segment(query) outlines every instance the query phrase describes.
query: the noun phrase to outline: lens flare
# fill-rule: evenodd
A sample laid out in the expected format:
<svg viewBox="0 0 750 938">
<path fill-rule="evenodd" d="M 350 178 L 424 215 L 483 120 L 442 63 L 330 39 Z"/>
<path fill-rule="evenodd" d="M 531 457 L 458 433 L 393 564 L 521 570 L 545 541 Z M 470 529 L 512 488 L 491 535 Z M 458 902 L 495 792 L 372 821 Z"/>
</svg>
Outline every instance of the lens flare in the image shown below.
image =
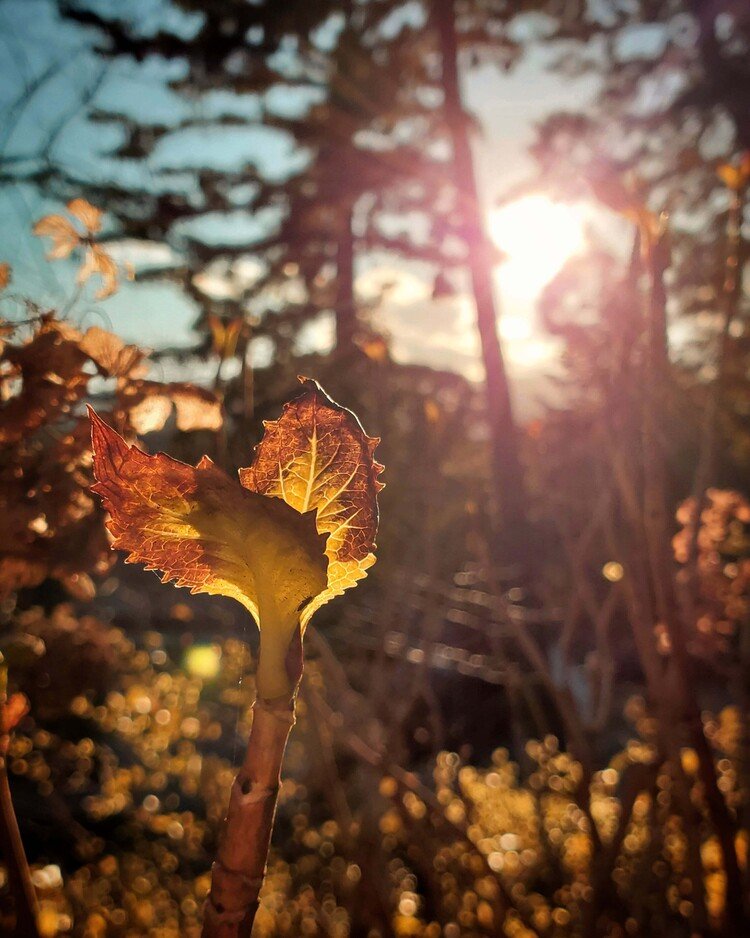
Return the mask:
<svg viewBox="0 0 750 938">
<path fill-rule="evenodd" d="M 567 260 L 584 247 L 584 228 L 581 210 L 574 206 L 553 202 L 543 195 L 531 195 L 490 212 L 488 220 L 489 234 L 506 257 L 500 272 L 502 294 L 521 299 L 530 300 L 535 298 L 560 270 Z"/>
<path fill-rule="evenodd" d="M 217 677 L 220 669 L 221 651 L 218 645 L 201 644 L 192 646 L 186 650 L 184 657 L 184 666 L 186 671 L 193 676 L 207 680 L 211 680 Z"/>
</svg>

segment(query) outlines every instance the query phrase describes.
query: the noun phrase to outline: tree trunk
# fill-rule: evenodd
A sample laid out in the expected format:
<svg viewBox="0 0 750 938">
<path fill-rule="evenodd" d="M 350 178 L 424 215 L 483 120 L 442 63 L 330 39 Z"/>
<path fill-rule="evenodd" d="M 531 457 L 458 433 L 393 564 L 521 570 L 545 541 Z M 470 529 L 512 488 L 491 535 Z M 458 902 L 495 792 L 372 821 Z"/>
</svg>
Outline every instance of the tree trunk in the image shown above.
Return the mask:
<svg viewBox="0 0 750 938">
<path fill-rule="evenodd" d="M 354 290 L 354 238 L 352 230 L 352 206 L 347 206 L 337 246 L 337 282 L 335 311 L 336 319 L 336 351 L 339 356 L 345 356 L 353 351 L 356 331 L 356 308 Z"/>
<path fill-rule="evenodd" d="M 497 560 L 527 563 L 531 547 L 527 517 L 525 485 L 520 461 L 518 431 L 514 420 L 510 388 L 498 332 L 498 313 L 492 282 L 493 251 L 485 227 L 470 144 L 468 119 L 462 105 L 458 69 L 458 42 L 455 24 L 454 0 L 436 0 L 434 12 L 442 63 L 442 83 L 445 97 L 444 111 L 453 146 L 453 169 L 468 258 L 484 367 L 491 456 L 491 483 Z"/>
</svg>

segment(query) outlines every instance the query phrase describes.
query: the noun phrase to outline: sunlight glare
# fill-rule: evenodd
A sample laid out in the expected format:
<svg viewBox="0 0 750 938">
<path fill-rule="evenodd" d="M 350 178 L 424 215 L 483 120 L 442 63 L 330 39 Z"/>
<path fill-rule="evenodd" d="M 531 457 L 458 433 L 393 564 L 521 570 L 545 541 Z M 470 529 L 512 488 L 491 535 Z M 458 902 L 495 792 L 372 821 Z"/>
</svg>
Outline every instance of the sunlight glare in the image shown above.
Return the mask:
<svg viewBox="0 0 750 938">
<path fill-rule="evenodd" d="M 190 675 L 207 680 L 215 679 L 219 675 L 221 664 L 221 648 L 213 644 L 196 644 L 187 649 L 184 656 L 184 668 Z"/>
<path fill-rule="evenodd" d="M 501 290 L 514 298 L 531 300 L 535 298 L 560 270 L 567 260 L 584 246 L 584 229 L 581 211 L 577 207 L 553 201 L 543 195 L 530 195 L 491 211 L 488 221 L 489 232 L 495 244 L 507 256 L 500 269 Z"/>
</svg>

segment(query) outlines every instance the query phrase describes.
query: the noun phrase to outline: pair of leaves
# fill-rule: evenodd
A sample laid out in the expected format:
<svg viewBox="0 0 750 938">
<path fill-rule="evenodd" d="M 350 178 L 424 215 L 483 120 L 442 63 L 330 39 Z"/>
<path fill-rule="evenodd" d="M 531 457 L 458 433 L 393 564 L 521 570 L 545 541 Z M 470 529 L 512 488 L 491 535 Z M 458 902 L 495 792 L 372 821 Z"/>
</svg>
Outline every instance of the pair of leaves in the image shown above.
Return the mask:
<svg viewBox="0 0 750 938">
<path fill-rule="evenodd" d="M 95 239 L 101 229 L 103 212 L 82 198 L 77 198 L 67 203 L 67 210 L 84 231 L 68 218 L 59 214 L 52 214 L 45 216 L 34 225 L 33 232 L 40 237 L 49 237 L 53 244 L 47 255 L 49 259 L 64 259 L 69 257 L 75 249 L 81 248 L 85 250 L 83 262 L 78 272 L 77 283 L 82 286 L 94 275 L 100 275 L 103 284 L 95 295 L 95 299 L 104 299 L 114 294 L 118 287 L 118 266 L 111 256 Z"/>
<path fill-rule="evenodd" d="M 265 433 L 250 468 L 240 470 L 240 484 L 234 482 L 205 456 L 194 468 L 160 453 L 151 457 L 127 443 L 91 411 L 95 487 L 111 517 L 109 524 L 115 547 L 128 551 L 128 562 L 140 562 L 193 591 L 231 596 L 245 605 L 261 628 L 261 662 L 258 678 L 260 694 L 269 697 L 288 692 L 290 684 L 283 672 L 284 658 L 296 628 L 303 631 L 315 610 L 365 576 L 374 559 L 380 467 L 373 455 L 378 439 L 367 437 L 354 414 L 332 401 L 314 380 L 303 379 L 304 393 L 286 405 L 280 419 L 265 424 Z"/>
<path fill-rule="evenodd" d="M 214 314 L 209 314 L 208 321 L 212 342 L 212 352 L 220 358 L 222 362 L 234 356 L 245 322 L 242 317 L 229 320 L 224 320 Z"/>
</svg>

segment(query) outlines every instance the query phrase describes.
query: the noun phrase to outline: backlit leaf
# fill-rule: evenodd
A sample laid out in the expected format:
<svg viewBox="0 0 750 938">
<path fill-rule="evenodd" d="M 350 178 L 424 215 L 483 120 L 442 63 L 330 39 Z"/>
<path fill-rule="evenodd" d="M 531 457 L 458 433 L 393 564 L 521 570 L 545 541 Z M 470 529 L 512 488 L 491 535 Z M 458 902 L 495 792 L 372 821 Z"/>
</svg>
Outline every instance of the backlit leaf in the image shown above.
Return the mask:
<svg viewBox="0 0 750 938">
<path fill-rule="evenodd" d="M 81 242 L 81 237 L 72 222 L 59 214 L 52 214 L 42 218 L 34 225 L 33 233 L 40 237 L 50 237 L 53 245 L 46 255 L 50 259 L 63 259 L 68 257 Z"/>
<path fill-rule="evenodd" d="M 70 201 L 67 205 L 68 212 L 82 222 L 90 235 L 96 234 L 100 231 L 103 214 L 102 210 L 92 205 L 86 200 L 82 198 L 77 198 Z"/>
<path fill-rule="evenodd" d="M 77 281 L 79 285 L 83 285 L 93 276 L 97 274 L 102 278 L 102 285 L 95 295 L 95 298 L 101 300 L 107 298 L 115 293 L 118 287 L 118 270 L 114 259 L 102 248 L 96 244 L 90 244 L 87 250 L 84 261 L 78 272 Z"/>
<path fill-rule="evenodd" d="M 290 691 L 284 666 L 285 656 L 298 621 L 301 606 L 326 588 L 324 541 L 317 532 L 312 516 L 303 516 L 281 502 L 246 490 L 205 457 L 194 467 L 160 454 L 151 456 L 128 444 L 90 409 L 96 485 L 91 489 L 100 495 L 110 518 L 108 525 L 114 546 L 127 552 L 127 561 L 143 563 L 147 569 L 162 571 L 163 579 L 198 592 L 231 596 L 246 606 L 261 628 L 261 660 L 257 683 L 262 696 L 273 697 Z"/>
<path fill-rule="evenodd" d="M 148 381 L 136 381 L 123 394 L 122 399 L 128 406 L 130 423 L 137 433 L 142 434 L 161 429 L 174 411 L 177 427 L 180 431 L 204 430 L 217 431 L 223 425 L 223 415 L 221 403 L 215 395 L 205 389 L 186 383 L 174 383 L 164 384 Z"/>
<path fill-rule="evenodd" d="M 80 336 L 72 329 L 59 328 L 63 324 L 45 321 L 31 340 L 21 345 L 7 345 L 3 351 L 4 370 L 0 379 L 0 443 L 5 445 L 21 439 L 37 428 L 52 414 L 62 413 L 85 394 L 88 378 L 81 368 L 87 359 L 76 341 Z"/>
<path fill-rule="evenodd" d="M 33 231 L 37 236 L 52 238 L 52 247 L 46 256 L 51 259 L 63 259 L 69 257 L 75 248 L 85 248 L 84 260 L 77 274 L 77 283 L 83 286 L 93 275 L 100 275 L 103 284 L 94 296 L 99 300 L 107 298 L 115 293 L 118 287 L 118 268 L 114 258 L 94 239 L 101 228 L 103 212 L 84 199 L 78 198 L 67 203 L 67 209 L 76 221 L 81 223 L 86 231 L 82 233 L 71 220 L 60 214 L 53 214 L 45 216 L 34 225 Z"/>
<path fill-rule="evenodd" d="M 135 345 L 127 345 L 122 339 L 98 326 L 92 326 L 86 331 L 79 344 L 81 349 L 90 357 L 102 374 L 108 377 L 120 377 L 126 375 L 133 377 L 139 377 L 146 371 L 142 367 L 136 371 L 145 356 Z"/>
<path fill-rule="evenodd" d="M 372 458 L 377 439 L 366 436 L 354 414 L 332 401 L 314 381 L 304 380 L 304 392 L 285 407 L 280 419 L 265 424 L 265 434 L 251 466 L 240 471 L 241 486 L 205 457 L 194 468 L 160 453 L 152 457 L 129 445 L 91 410 L 95 487 L 111 517 L 108 527 L 114 539 L 113 546 L 128 551 L 128 560 L 162 572 L 164 579 L 200 592 L 230 596 L 242 603 L 258 622 L 262 636 L 257 686 L 262 697 L 289 693 L 296 682 L 286 670 L 288 653 L 295 631 L 303 629 L 316 609 L 363 577 L 374 561 L 380 465 Z"/>
<path fill-rule="evenodd" d="M 305 626 L 316 609 L 360 580 L 375 561 L 374 549 L 378 523 L 377 494 L 384 485 L 377 478 L 382 469 L 372 456 L 379 440 L 366 435 L 355 415 L 329 398 L 316 381 L 301 378 L 304 388 L 303 394 L 285 405 L 280 419 L 265 423 L 265 432 L 251 467 L 240 470 L 240 482 L 251 491 L 280 498 L 301 513 L 315 510 L 318 532 L 327 534 L 328 588 L 305 609 L 302 619 Z"/>
</svg>

